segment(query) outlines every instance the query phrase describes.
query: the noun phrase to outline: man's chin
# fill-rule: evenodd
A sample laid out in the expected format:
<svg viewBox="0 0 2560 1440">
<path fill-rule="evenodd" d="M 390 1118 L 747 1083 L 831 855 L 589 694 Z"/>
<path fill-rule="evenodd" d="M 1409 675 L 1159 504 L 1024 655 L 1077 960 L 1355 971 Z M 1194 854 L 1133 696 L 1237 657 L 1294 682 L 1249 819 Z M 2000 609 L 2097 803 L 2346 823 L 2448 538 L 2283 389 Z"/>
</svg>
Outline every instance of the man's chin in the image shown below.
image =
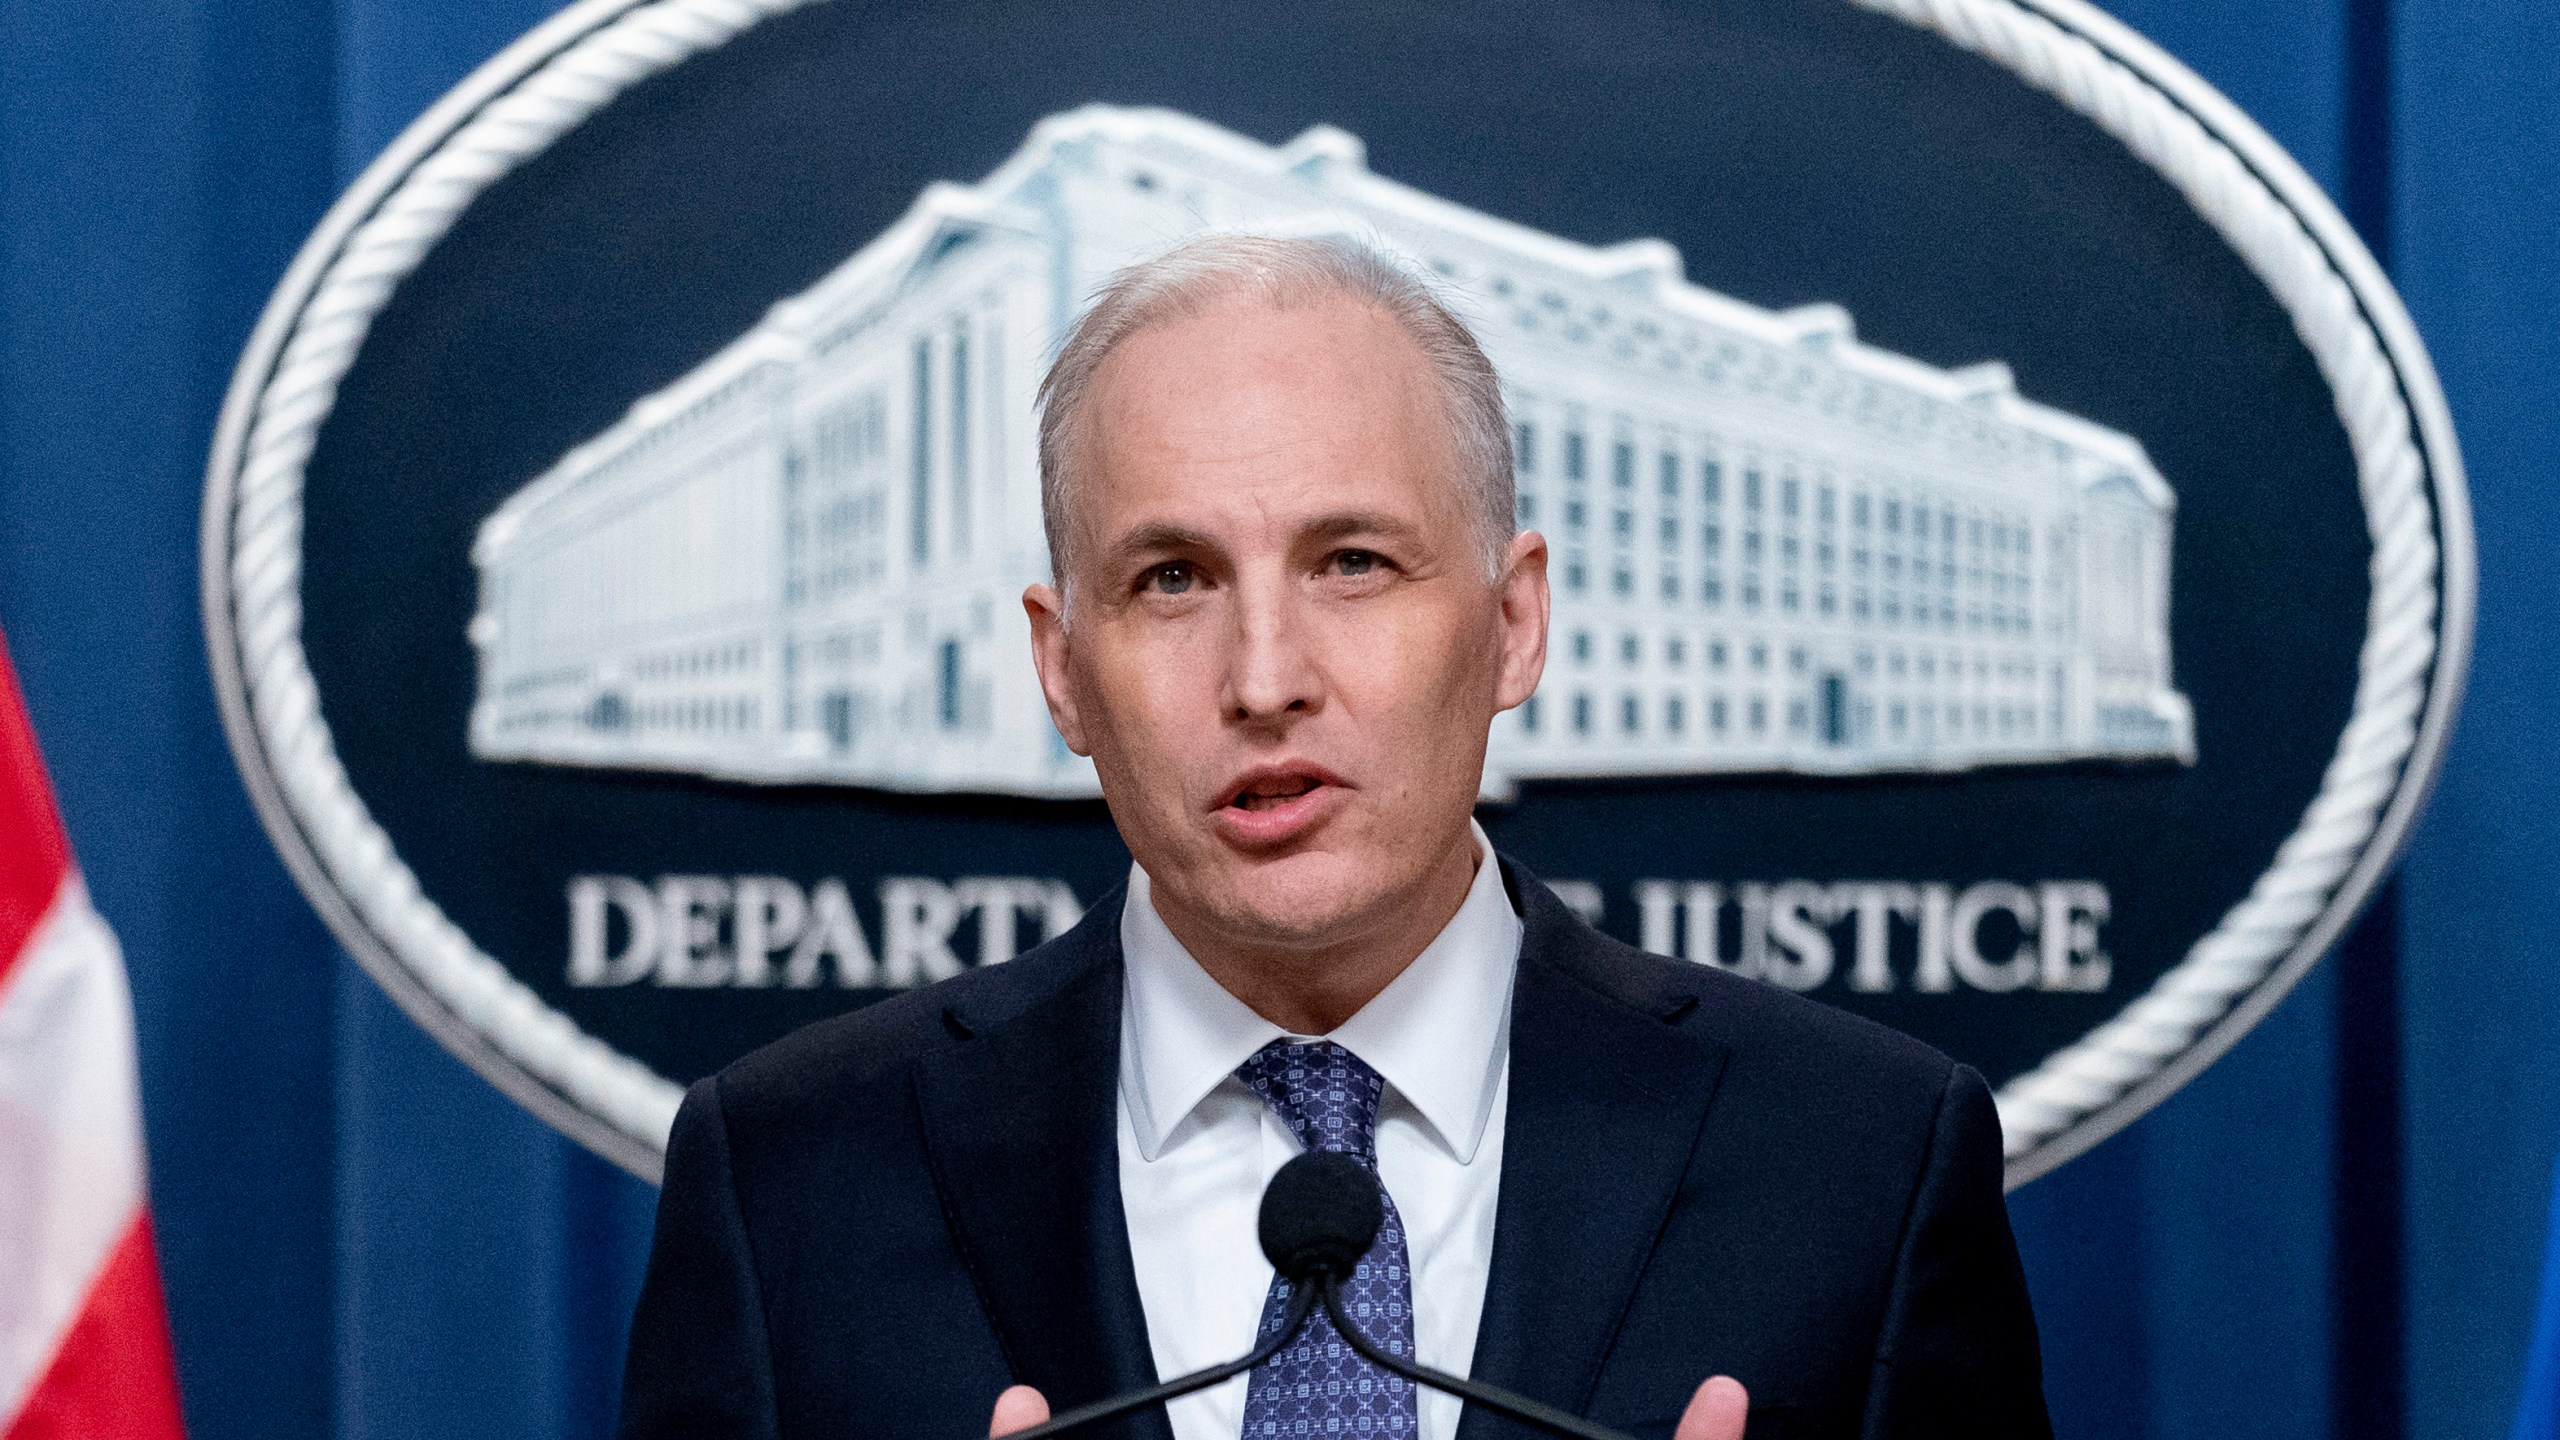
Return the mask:
<svg viewBox="0 0 2560 1440">
<path fill-rule="evenodd" d="M 1373 924 L 1391 895 L 1380 883 L 1389 873 L 1386 866 L 1319 850 L 1308 850 L 1277 857 L 1242 859 L 1225 875 L 1216 909 L 1219 927 L 1236 941 L 1261 947 L 1316 950 L 1353 940 Z"/>
</svg>

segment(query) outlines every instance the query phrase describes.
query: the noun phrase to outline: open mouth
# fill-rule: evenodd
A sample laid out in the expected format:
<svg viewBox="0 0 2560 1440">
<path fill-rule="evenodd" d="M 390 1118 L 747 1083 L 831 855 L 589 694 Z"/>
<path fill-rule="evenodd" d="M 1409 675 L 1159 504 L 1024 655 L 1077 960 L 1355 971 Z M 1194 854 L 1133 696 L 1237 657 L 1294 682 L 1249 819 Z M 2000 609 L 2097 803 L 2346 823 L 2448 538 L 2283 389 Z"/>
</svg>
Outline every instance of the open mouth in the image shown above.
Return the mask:
<svg viewBox="0 0 2560 1440">
<path fill-rule="evenodd" d="M 1321 804 L 1323 791 L 1345 787 L 1345 782 L 1322 767 L 1303 761 L 1290 761 L 1252 768 L 1236 779 L 1221 800 L 1218 810 L 1233 817 L 1256 816 L 1275 822 L 1288 813 L 1313 814 L 1311 807 Z"/>
<path fill-rule="evenodd" d="M 1313 792 L 1324 783 L 1314 776 L 1293 774 L 1256 779 L 1248 782 L 1229 802 L 1230 807 L 1251 812 L 1272 809 Z"/>
</svg>

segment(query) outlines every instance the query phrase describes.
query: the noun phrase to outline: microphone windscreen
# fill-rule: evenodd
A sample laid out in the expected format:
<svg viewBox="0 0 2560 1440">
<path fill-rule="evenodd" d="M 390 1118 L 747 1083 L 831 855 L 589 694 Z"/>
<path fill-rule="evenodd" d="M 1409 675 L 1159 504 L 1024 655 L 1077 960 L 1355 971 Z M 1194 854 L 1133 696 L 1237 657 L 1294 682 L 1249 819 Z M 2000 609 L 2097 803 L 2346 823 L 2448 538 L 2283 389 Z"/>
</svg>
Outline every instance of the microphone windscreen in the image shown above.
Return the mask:
<svg viewBox="0 0 2560 1440">
<path fill-rule="evenodd" d="M 1379 1181 L 1364 1164 L 1342 1152 L 1312 1151 L 1296 1156 L 1279 1169 L 1267 1187 L 1259 1212 L 1259 1238 L 1277 1273 L 1295 1282 L 1325 1275 L 1348 1278 L 1377 1236 L 1385 1217 Z"/>
</svg>

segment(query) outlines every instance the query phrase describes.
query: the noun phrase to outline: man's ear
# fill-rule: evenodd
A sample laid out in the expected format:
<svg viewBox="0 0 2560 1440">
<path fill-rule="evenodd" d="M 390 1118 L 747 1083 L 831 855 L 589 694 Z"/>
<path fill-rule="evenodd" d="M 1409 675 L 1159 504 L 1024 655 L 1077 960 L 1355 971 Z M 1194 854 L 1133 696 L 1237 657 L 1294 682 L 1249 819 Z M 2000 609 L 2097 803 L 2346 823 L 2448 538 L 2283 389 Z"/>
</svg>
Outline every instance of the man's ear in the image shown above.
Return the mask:
<svg viewBox="0 0 2560 1440">
<path fill-rule="evenodd" d="M 1076 754 L 1089 757 L 1092 751 L 1083 731 L 1070 674 L 1070 643 L 1063 594 L 1048 584 L 1033 584 L 1023 593 L 1023 605 L 1031 626 L 1033 661 L 1053 724 L 1070 749 Z"/>
<path fill-rule="evenodd" d="M 1526 700 L 1535 691 L 1542 676 L 1546 654 L 1550 607 L 1547 543 L 1537 531 L 1522 531 L 1512 539 L 1497 586 L 1501 609 L 1502 649 L 1497 691 L 1497 711 L 1511 709 Z"/>
</svg>

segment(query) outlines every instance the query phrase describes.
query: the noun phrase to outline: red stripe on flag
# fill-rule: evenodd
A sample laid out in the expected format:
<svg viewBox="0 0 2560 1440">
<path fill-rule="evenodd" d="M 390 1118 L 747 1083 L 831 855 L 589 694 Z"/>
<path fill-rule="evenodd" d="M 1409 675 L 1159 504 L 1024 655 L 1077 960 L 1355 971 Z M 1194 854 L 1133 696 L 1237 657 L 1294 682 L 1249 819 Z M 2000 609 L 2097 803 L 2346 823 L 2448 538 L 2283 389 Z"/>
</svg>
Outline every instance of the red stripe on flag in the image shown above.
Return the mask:
<svg viewBox="0 0 2560 1440">
<path fill-rule="evenodd" d="M 69 869 L 67 845 L 6 648 L 5 637 L 0 637 L 0 983 L 4 983 L 32 932 L 53 901 Z"/>
<path fill-rule="evenodd" d="M 123 1440 L 184 1440 L 176 1381 L 148 1216 L 140 1213 L 109 1257 L 48 1367 L 5 1432 L 4 1440 L 85 1440 L 111 1436 Z"/>
</svg>

